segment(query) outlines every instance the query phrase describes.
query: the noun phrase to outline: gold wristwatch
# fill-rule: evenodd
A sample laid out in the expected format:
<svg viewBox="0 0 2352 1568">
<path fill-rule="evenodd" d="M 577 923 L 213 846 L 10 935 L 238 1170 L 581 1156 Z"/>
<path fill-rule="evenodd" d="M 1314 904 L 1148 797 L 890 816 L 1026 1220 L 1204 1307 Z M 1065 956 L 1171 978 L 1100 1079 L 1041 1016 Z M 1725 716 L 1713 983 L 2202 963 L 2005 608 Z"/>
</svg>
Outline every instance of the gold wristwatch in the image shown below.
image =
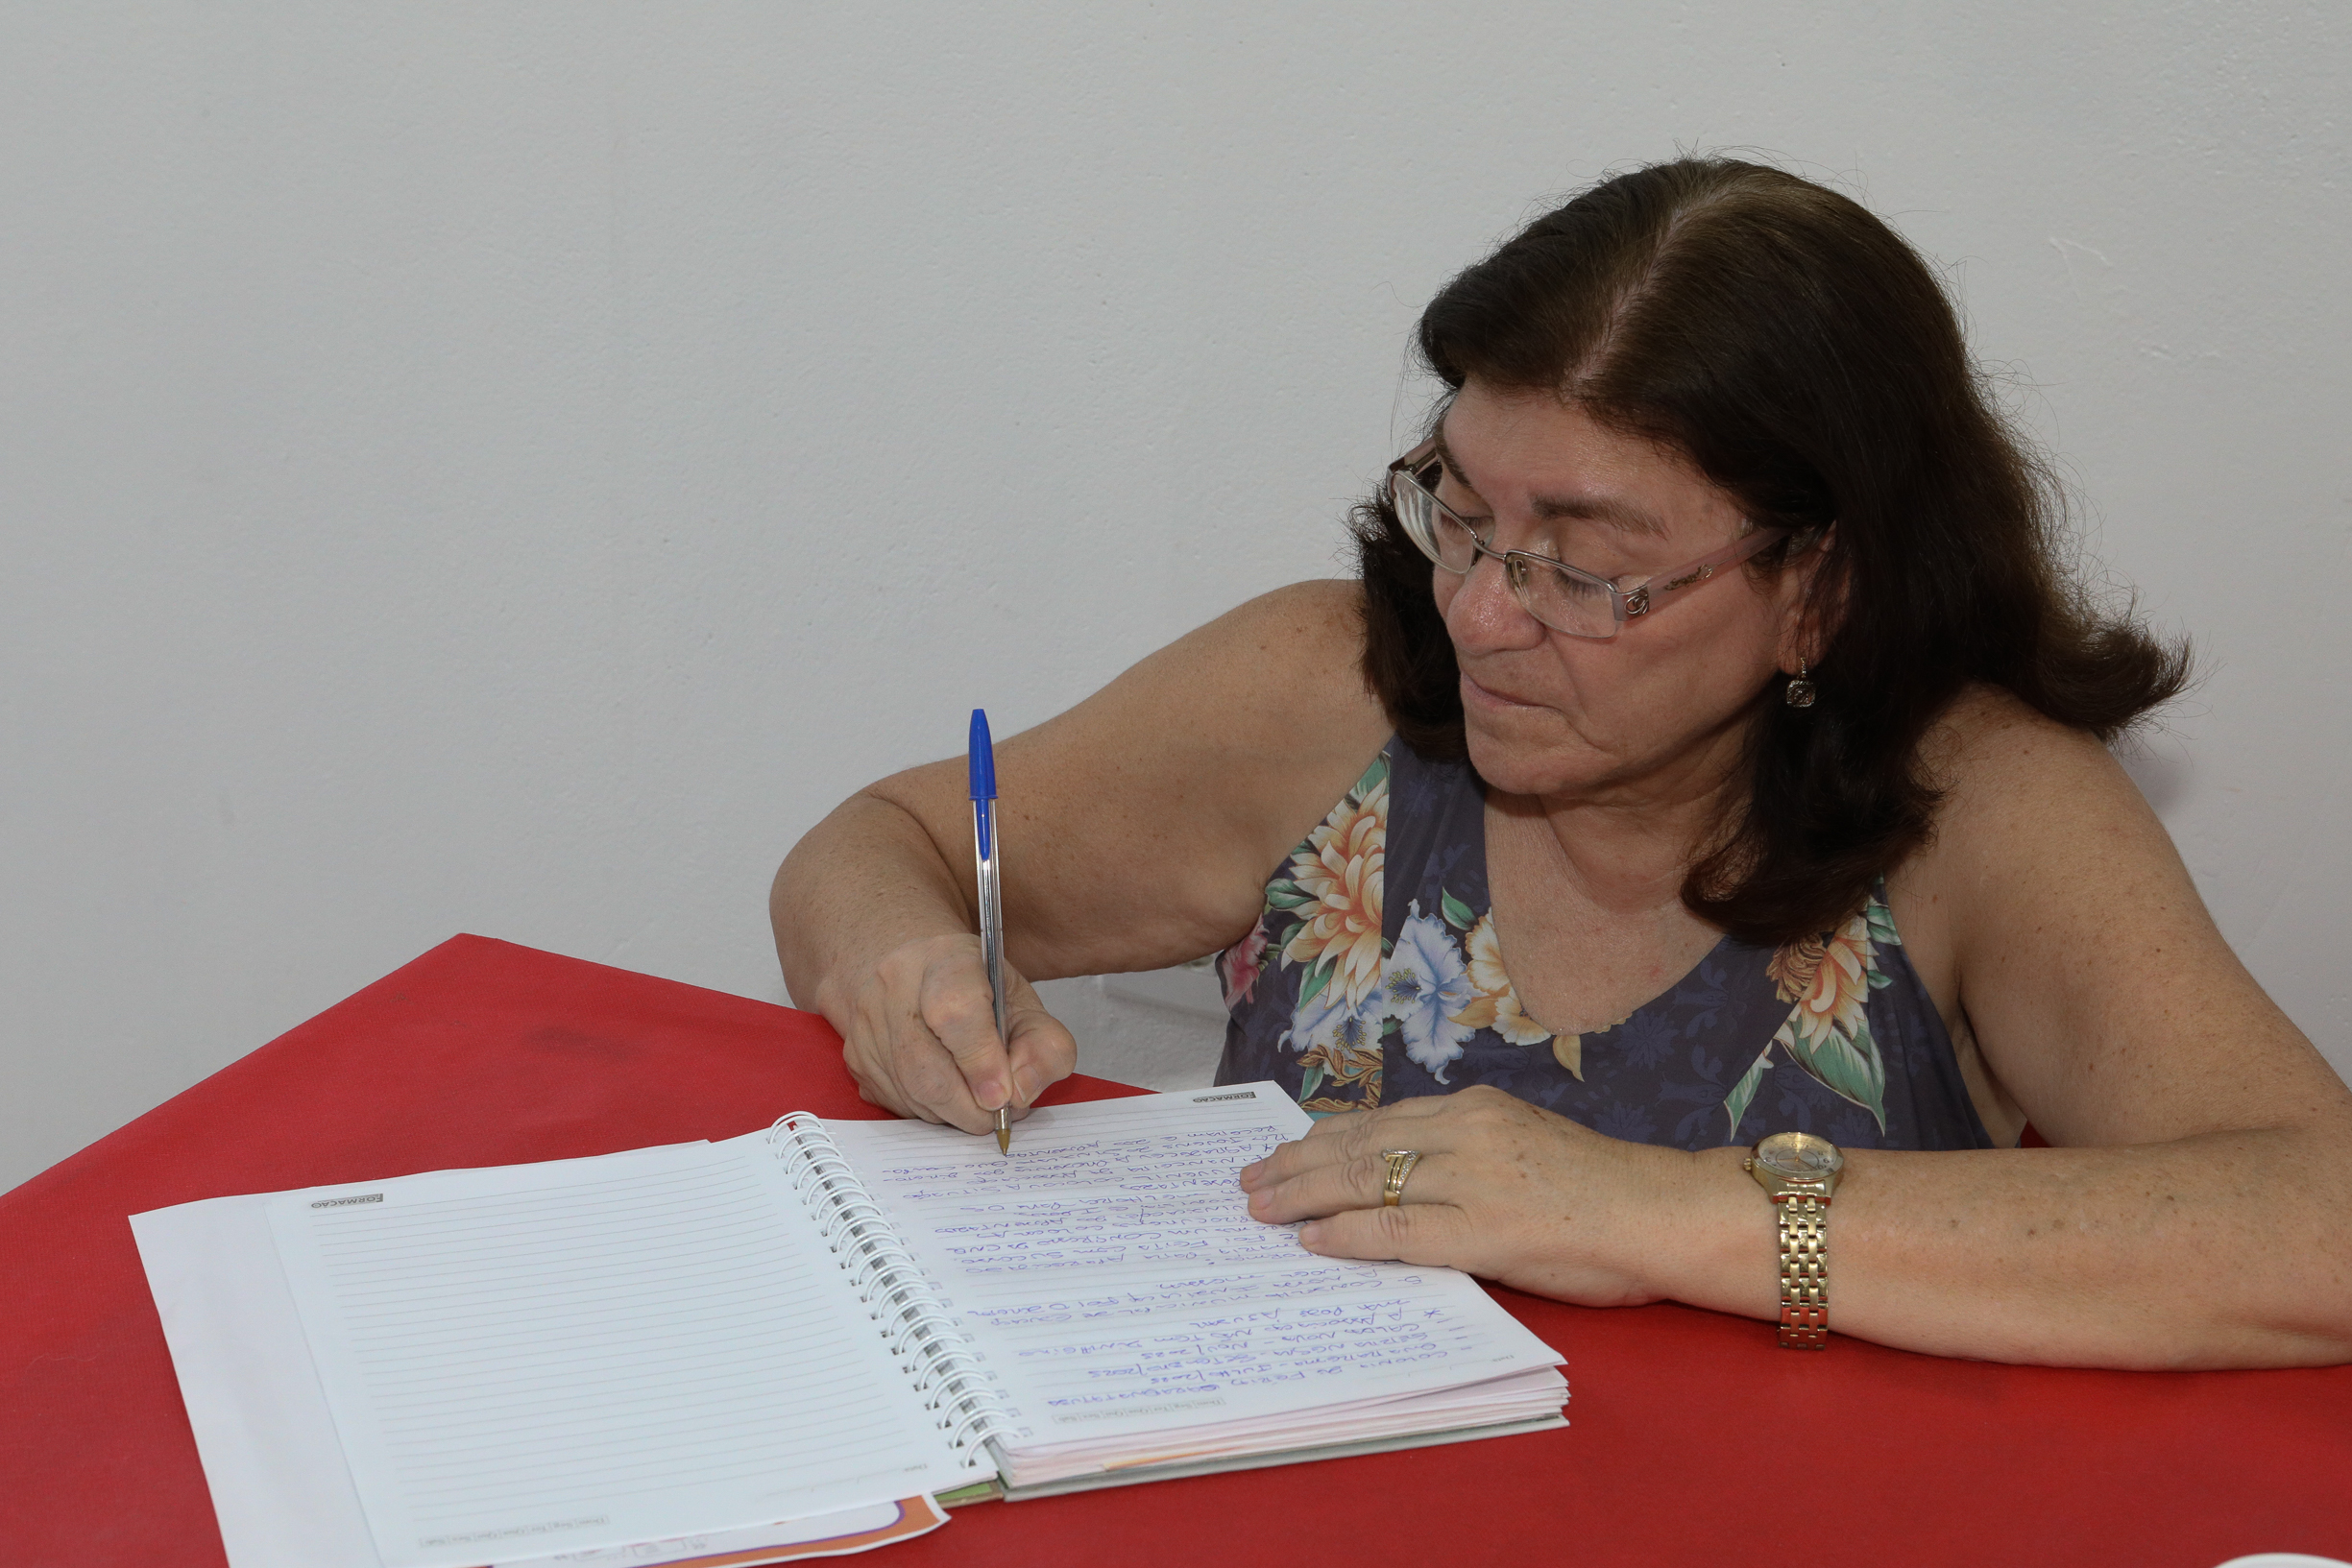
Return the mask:
<svg viewBox="0 0 2352 1568">
<path fill-rule="evenodd" d="M 1841 1151 L 1828 1140 L 1804 1132 L 1780 1132 L 1758 1141 L 1742 1166 L 1767 1193 L 1776 1210 L 1780 1249 L 1781 1309 L 1779 1341 L 1785 1348 L 1825 1348 L 1828 1335 L 1827 1212 L 1845 1162 Z"/>
</svg>

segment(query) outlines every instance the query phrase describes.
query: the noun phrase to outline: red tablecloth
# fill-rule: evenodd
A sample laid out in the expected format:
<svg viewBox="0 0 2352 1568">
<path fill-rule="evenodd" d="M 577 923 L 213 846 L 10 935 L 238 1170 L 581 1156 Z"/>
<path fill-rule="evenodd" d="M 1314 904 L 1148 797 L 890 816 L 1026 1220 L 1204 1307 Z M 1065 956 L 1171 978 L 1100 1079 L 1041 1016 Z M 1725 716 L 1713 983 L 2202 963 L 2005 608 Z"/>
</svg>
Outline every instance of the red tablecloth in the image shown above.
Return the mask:
<svg viewBox="0 0 2352 1568">
<path fill-rule="evenodd" d="M 2263 1549 L 2352 1557 L 2352 1370 L 2149 1375 L 2042 1370 L 1939 1360 L 1842 1340 L 1821 1355 L 1780 1351 L 1765 1325 L 1671 1306 L 1602 1313 L 1499 1291 L 1504 1303 L 1568 1358 L 1569 1430 L 962 1510 L 947 1528 L 874 1559 L 903 1565 L 1284 1562 L 1414 1565 L 1537 1557 L 1594 1563 L 2103 1564 L 2199 1568 Z M 457 937 L 0 1199 L 0 1564 L 215 1564 L 223 1561 L 202 1473 L 125 1217 L 185 1200 L 448 1168 L 568 1157 L 755 1129 L 788 1109 L 863 1116 L 829 1028 L 814 1016 L 483 939 Z M 1121 1088 L 1079 1078 L 1056 1098 L 1100 1098 Z"/>
</svg>

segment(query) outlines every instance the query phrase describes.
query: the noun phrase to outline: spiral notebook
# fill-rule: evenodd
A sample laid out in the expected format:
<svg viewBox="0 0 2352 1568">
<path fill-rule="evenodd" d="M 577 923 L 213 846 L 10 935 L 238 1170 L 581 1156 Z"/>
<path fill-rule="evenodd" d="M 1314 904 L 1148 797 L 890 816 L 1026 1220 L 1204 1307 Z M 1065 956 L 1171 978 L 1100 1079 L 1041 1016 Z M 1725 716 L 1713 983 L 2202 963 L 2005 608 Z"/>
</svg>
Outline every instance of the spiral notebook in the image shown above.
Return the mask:
<svg viewBox="0 0 2352 1568">
<path fill-rule="evenodd" d="M 987 1140 L 920 1123 L 786 1118 L 763 1134 L 584 1159 L 422 1175 L 198 1204 L 133 1217 L 235 1565 L 270 1508 L 332 1508 L 322 1485 L 266 1474 L 297 1460 L 269 1451 L 272 1425 L 313 1435 L 279 1446 L 316 1467 L 317 1435 L 331 1431 L 352 1509 L 382 1568 L 466 1568 L 851 1508 L 915 1494 L 1009 1497 L 1558 1426 L 1566 1393 L 1557 1356 L 1459 1272 L 1321 1259 L 1248 1216 L 1233 1172 L 1309 1123 L 1273 1084 L 1046 1108 L 1020 1124 L 1009 1158 Z"/>
</svg>

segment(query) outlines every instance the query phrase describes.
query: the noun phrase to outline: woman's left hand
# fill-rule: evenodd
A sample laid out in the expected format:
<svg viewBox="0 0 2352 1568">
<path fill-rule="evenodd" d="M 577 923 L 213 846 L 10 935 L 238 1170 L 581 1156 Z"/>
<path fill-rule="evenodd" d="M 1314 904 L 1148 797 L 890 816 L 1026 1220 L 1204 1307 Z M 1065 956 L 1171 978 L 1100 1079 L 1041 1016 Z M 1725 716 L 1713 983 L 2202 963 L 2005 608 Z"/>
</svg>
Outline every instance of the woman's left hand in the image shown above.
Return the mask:
<svg viewBox="0 0 2352 1568">
<path fill-rule="evenodd" d="M 1275 1224 L 1305 1220 L 1298 1237 L 1307 1250 L 1328 1256 L 1450 1266 L 1529 1291 L 1590 1306 L 1633 1305 L 1664 1295 L 1649 1266 L 1665 1252 L 1661 1232 L 1697 1171 L 1698 1161 L 1683 1151 L 1612 1140 L 1489 1086 L 1474 1086 L 1449 1096 L 1409 1099 L 1379 1110 L 1331 1116 L 1239 1174 L 1253 1218 Z M 1385 1148 L 1420 1151 L 1398 1205 L 1384 1208 Z"/>
</svg>

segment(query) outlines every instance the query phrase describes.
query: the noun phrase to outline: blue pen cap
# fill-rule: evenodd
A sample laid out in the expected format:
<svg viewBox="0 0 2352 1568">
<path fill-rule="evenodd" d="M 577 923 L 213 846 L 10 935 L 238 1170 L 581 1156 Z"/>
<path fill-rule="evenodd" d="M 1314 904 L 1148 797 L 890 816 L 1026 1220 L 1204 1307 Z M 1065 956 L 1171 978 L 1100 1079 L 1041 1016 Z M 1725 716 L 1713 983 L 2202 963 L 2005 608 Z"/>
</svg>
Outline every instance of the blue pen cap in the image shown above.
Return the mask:
<svg viewBox="0 0 2352 1568">
<path fill-rule="evenodd" d="M 969 777 L 970 798 L 974 800 L 994 800 L 997 795 L 991 736 L 984 710 L 975 709 L 972 713 L 969 735 Z"/>
</svg>

